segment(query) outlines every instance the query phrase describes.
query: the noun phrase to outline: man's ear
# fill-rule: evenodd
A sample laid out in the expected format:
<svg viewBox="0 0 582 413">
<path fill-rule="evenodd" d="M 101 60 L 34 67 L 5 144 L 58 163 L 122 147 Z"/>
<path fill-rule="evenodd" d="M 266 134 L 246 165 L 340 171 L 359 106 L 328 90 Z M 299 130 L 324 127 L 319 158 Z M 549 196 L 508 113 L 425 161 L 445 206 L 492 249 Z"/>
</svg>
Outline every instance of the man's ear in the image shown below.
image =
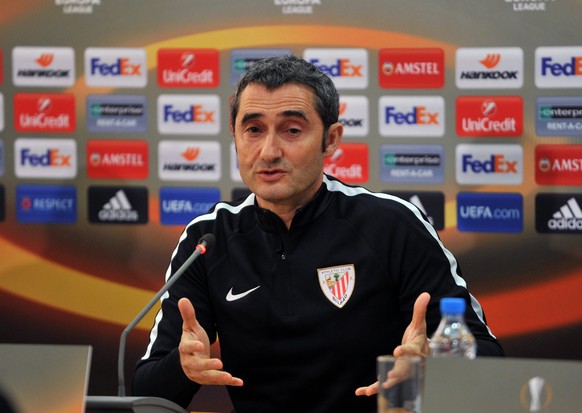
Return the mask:
<svg viewBox="0 0 582 413">
<path fill-rule="evenodd" d="M 326 137 L 325 146 L 323 152 L 323 157 L 328 157 L 334 154 L 341 141 L 343 134 L 343 126 L 338 122 L 333 124 L 329 127 L 328 132 Z"/>
</svg>

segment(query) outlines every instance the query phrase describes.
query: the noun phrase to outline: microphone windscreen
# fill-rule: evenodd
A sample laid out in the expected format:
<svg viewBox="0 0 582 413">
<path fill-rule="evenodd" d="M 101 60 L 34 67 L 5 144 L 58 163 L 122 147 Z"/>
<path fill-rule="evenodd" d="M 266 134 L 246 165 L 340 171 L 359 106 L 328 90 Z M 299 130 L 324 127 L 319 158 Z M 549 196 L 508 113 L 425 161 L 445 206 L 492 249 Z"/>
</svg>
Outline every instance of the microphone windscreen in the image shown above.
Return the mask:
<svg viewBox="0 0 582 413">
<path fill-rule="evenodd" d="M 203 243 L 204 242 L 207 250 L 213 247 L 213 246 L 215 242 L 215 236 L 209 232 L 201 237 L 198 243 L 199 245 Z"/>
</svg>

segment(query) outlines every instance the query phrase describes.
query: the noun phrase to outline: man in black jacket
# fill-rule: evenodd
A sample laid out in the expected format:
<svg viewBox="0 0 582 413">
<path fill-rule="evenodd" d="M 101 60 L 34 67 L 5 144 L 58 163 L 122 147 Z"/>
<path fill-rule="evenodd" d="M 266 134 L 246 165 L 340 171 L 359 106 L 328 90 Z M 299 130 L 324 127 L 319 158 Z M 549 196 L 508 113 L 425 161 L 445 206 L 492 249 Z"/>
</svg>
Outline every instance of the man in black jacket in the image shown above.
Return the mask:
<svg viewBox="0 0 582 413">
<path fill-rule="evenodd" d="M 478 355 L 503 355 L 503 350 L 487 326 L 481 306 L 468 290 L 455 257 L 445 248 L 433 227 L 415 206 L 396 197 L 345 184 L 323 173 L 324 158 L 335 153 L 344 132 L 338 120 L 339 96 L 331 79 L 311 64 L 294 56 L 267 59 L 253 65 L 240 81 L 232 98 L 231 125 L 242 179 L 252 193 L 244 200 L 217 203 L 210 212 L 189 222 L 173 254 L 168 276 L 181 266 L 202 234 L 211 233 L 217 238 L 215 246 L 193 264 L 163 298 L 147 351 L 139 362 L 134 377 L 133 394 L 164 397 L 187 407 L 200 385 L 215 384 L 227 385 L 236 413 L 285 412 L 376 412 L 375 392 L 376 357 L 383 353 L 428 355 L 428 335 L 437 328 L 440 317 L 438 303 L 442 297 L 463 297 L 467 303 L 466 320 L 476 338 Z M 210 345 L 220 339 L 220 358 L 210 358 Z"/>
</svg>

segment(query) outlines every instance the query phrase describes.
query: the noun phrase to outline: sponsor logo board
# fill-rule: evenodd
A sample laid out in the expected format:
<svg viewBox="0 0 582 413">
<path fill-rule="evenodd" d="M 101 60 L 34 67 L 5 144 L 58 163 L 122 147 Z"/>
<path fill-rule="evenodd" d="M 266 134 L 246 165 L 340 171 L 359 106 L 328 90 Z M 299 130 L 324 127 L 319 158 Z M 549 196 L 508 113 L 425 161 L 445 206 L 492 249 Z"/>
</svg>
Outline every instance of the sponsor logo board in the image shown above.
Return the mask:
<svg viewBox="0 0 582 413">
<path fill-rule="evenodd" d="M 145 96 L 141 95 L 87 95 L 86 114 L 88 132 L 118 133 L 132 133 L 145 132 L 147 129 L 147 101 Z"/>
<path fill-rule="evenodd" d="M 75 178 L 77 173 L 77 160 L 76 141 L 71 139 L 51 139 L 29 138 L 17 138 L 14 145 L 15 175 L 19 178 L 35 178 L 50 179 L 54 178 L 67 179 Z"/>
<path fill-rule="evenodd" d="M 522 135 L 523 131 L 523 98 L 519 96 L 461 96 L 456 98 L 456 132 L 459 136 L 466 137 L 518 137 Z"/>
<path fill-rule="evenodd" d="M 92 186 L 88 188 L 89 222 L 99 224 L 144 224 L 148 222 L 148 191 L 146 187 L 132 187 L 126 186 L 114 187 Z"/>
<path fill-rule="evenodd" d="M 432 226 L 437 230 L 443 230 L 445 222 L 445 198 L 443 192 L 431 191 L 385 191 L 385 193 L 396 196 L 414 204 L 426 217 Z"/>
<path fill-rule="evenodd" d="M 218 50 L 212 49 L 162 48 L 158 50 L 157 57 L 158 61 L 157 70 L 157 79 L 159 87 L 196 88 L 217 88 L 220 82 L 219 57 Z"/>
<path fill-rule="evenodd" d="M 77 220 L 77 198 L 75 186 L 48 185 L 18 185 L 16 188 L 16 217 L 18 222 L 25 223 L 75 223 Z"/>
<path fill-rule="evenodd" d="M 382 96 L 379 101 L 379 131 L 381 136 L 390 137 L 443 137 L 445 129 L 445 103 L 443 98 L 439 96 Z"/>
<path fill-rule="evenodd" d="M 535 51 L 535 85 L 539 88 L 582 88 L 582 47 L 538 47 Z"/>
<path fill-rule="evenodd" d="M 537 193 L 535 200 L 535 217 L 536 231 L 540 233 L 582 234 L 582 195 L 579 193 Z"/>
<path fill-rule="evenodd" d="M 456 146 L 456 180 L 458 184 L 473 185 L 484 185 L 488 184 L 507 185 L 514 185 L 521 184 L 523 180 L 523 149 L 520 145 L 502 144 L 483 145 L 471 144 L 462 144 Z"/>
<path fill-rule="evenodd" d="M 341 143 L 333 155 L 324 159 L 324 172 L 337 178 L 347 183 L 363 183 L 368 181 L 369 167 L 368 145 L 363 143 Z"/>
<path fill-rule="evenodd" d="M 542 185 L 582 185 L 582 145 L 566 145 L 568 144 L 558 145 L 542 144 L 535 147 L 535 179 L 537 184 Z"/>
<path fill-rule="evenodd" d="M 94 179 L 146 179 L 148 176 L 149 165 L 148 154 L 148 143 L 144 140 L 89 140 L 87 144 L 87 173 L 89 178 Z"/>
<path fill-rule="evenodd" d="M 220 100 L 218 95 L 160 95 L 157 100 L 158 118 L 158 130 L 160 134 L 210 134 L 214 135 L 220 133 Z"/>
<path fill-rule="evenodd" d="M 236 85 L 240 78 L 255 62 L 264 58 L 290 55 L 293 54 L 290 49 L 266 48 L 264 49 L 233 49 L 230 53 L 230 62 L 231 66 L 230 75 L 230 82 L 233 87 Z"/>
<path fill-rule="evenodd" d="M 76 127 L 75 104 L 75 95 L 68 93 L 57 94 L 27 93 L 18 93 L 14 95 L 14 127 L 17 132 L 36 132 L 69 133 L 75 131 Z"/>
<path fill-rule="evenodd" d="M 158 174 L 160 179 L 165 180 L 190 181 L 218 181 L 221 177 L 221 152 L 220 143 L 216 141 L 191 141 L 165 140 L 158 143 Z"/>
<path fill-rule="evenodd" d="M 363 137 L 368 135 L 369 129 L 369 120 L 368 99 L 364 96 L 340 96 L 339 121 L 342 125 L 344 129 L 344 137 Z"/>
<path fill-rule="evenodd" d="M 65 87 L 72 86 L 75 81 L 75 64 L 74 49 L 66 47 L 15 47 L 12 51 L 13 82 L 15 86 L 24 87 L 30 86 L 55 87 Z"/>
<path fill-rule="evenodd" d="M 444 50 L 437 48 L 385 48 L 379 50 L 379 59 L 378 63 L 379 83 L 381 88 L 440 88 L 444 86 L 445 75 L 444 54 Z"/>
<path fill-rule="evenodd" d="M 524 57 L 522 48 L 512 47 L 505 48 L 459 48 L 456 52 L 455 76 L 456 82 L 456 86 L 461 89 L 477 89 L 481 88 L 486 89 L 492 88 L 497 89 L 515 89 L 523 87 L 524 75 Z"/>
<path fill-rule="evenodd" d="M 333 48 L 329 49 L 321 48 L 309 48 L 304 50 L 303 58 L 316 66 L 333 80 L 335 85 L 339 89 L 364 89 L 368 87 L 369 78 L 368 71 L 368 51 L 363 48 Z"/>
<path fill-rule="evenodd" d="M 161 223 L 165 225 L 185 225 L 198 216 L 207 213 L 210 208 L 220 200 L 220 192 L 218 188 L 160 188 L 160 215 Z"/>
<path fill-rule="evenodd" d="M 146 54 L 144 49 L 136 48 L 87 48 L 85 51 L 85 80 L 87 85 L 91 87 L 111 87 L 142 88 L 147 85 L 147 69 Z"/>
<path fill-rule="evenodd" d="M 444 149 L 442 145 L 381 145 L 380 150 L 380 177 L 383 182 L 400 183 L 424 183 L 429 184 L 442 183 L 444 179 L 444 170 L 445 166 Z"/>
<path fill-rule="evenodd" d="M 461 192 L 457 194 L 457 224 L 459 231 L 470 232 L 518 233 L 523 231 L 523 198 L 521 194 L 517 193 L 481 193 Z"/>
<path fill-rule="evenodd" d="M 536 98 L 536 134 L 542 136 L 582 136 L 582 96 L 555 96 L 553 97 L 540 97 Z"/>
</svg>

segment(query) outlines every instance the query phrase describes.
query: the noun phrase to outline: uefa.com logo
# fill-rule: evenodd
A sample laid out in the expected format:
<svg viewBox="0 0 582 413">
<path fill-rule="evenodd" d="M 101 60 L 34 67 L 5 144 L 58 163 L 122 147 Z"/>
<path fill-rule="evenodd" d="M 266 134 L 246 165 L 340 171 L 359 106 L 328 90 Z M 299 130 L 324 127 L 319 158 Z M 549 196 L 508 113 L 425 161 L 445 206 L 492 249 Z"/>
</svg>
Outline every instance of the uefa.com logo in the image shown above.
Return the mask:
<svg viewBox="0 0 582 413">
<path fill-rule="evenodd" d="M 458 48 L 456 54 L 456 86 L 461 89 L 477 89 L 481 88 L 508 89 L 515 89 L 523 87 L 524 75 L 524 58 L 523 49 L 516 47 L 498 48 Z"/>
</svg>

